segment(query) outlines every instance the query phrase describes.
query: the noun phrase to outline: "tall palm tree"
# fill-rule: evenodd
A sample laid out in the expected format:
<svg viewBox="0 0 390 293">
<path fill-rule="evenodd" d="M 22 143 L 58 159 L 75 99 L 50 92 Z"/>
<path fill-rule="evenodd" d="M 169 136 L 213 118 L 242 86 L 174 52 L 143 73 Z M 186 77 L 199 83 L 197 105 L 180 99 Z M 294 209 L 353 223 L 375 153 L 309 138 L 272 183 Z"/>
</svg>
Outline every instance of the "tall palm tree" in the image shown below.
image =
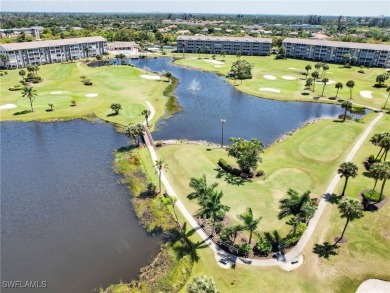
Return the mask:
<svg viewBox="0 0 390 293">
<path fill-rule="evenodd" d="M 161 159 L 159 160 L 155 160 L 155 165 L 157 169 L 159 177 L 159 193 L 161 193 L 161 178 L 162 172 L 163 170 L 167 170 L 168 168 L 166 163 Z"/>
<path fill-rule="evenodd" d="M 341 105 L 342 108 L 345 109 L 345 112 L 343 116 L 343 122 L 345 122 L 347 113 L 347 111 L 351 111 L 352 107 L 352 103 L 348 101 L 344 101 Z"/>
<path fill-rule="evenodd" d="M 314 71 L 313 73 L 312 71 L 312 75 L 311 73 L 313 80 L 313 93 L 315 90 L 316 79 L 320 78 L 319 77 L 319 75 L 318 71 Z"/>
<path fill-rule="evenodd" d="M 386 175 L 387 168 L 386 164 L 381 162 L 377 162 L 377 163 L 372 164 L 369 171 L 370 172 L 370 176 L 374 179 L 374 185 L 371 191 L 370 196 L 366 204 L 366 207 L 368 207 L 371 201 L 373 193 L 376 187 L 378 180 L 380 180 L 385 177 L 385 173 Z"/>
<path fill-rule="evenodd" d="M 90 50 L 88 46 L 87 48 L 86 45 L 83 49 L 87 56 L 87 58 L 89 58 L 89 54 Z"/>
<path fill-rule="evenodd" d="M 33 67 L 36 77 L 38 77 L 38 72 L 40 69 L 38 65 L 37 64 L 33 66 Z"/>
<path fill-rule="evenodd" d="M 8 55 L 7 55 L 3 53 L 1 54 L 0 55 L 0 59 L 3 63 L 5 68 L 6 66 L 7 68 L 7 64 L 9 60 L 9 59 Z"/>
<path fill-rule="evenodd" d="M 329 65 L 325 64 L 322 65 L 323 70 L 322 73 L 322 77 L 325 77 L 327 69 L 328 71 L 329 69 Z"/>
<path fill-rule="evenodd" d="M 309 208 L 310 204 L 310 191 L 307 191 L 300 195 L 294 190 L 290 189 L 286 193 L 290 197 L 280 200 L 280 208 L 281 210 L 278 215 L 278 219 L 282 219 L 291 215 L 297 217 L 298 221 L 306 220 L 312 216 L 313 210 Z"/>
<path fill-rule="evenodd" d="M 319 72 L 320 68 L 321 70 L 322 64 L 323 63 L 316 63 L 315 66 L 316 71 Z"/>
<path fill-rule="evenodd" d="M 203 50 L 199 47 L 198 47 L 196 52 L 199 54 L 199 58 L 201 58 L 200 55 L 202 51 Z"/>
<path fill-rule="evenodd" d="M 180 226 L 180 223 L 176 212 L 175 205 L 177 201 L 177 198 L 169 195 L 166 193 L 163 194 L 165 195 L 160 197 L 160 198 L 163 203 L 167 206 L 171 206 L 173 210 L 175 217 L 177 225 Z"/>
<path fill-rule="evenodd" d="M 337 90 L 335 98 L 337 99 L 339 91 L 339 90 L 343 88 L 343 83 L 339 82 L 335 84 L 335 87 Z"/>
<path fill-rule="evenodd" d="M 145 109 L 141 112 L 141 116 L 142 115 L 144 116 L 146 121 L 146 125 L 149 126 L 148 123 L 148 117 L 150 116 L 151 112 L 149 110 Z"/>
<path fill-rule="evenodd" d="M 381 140 L 387 137 L 390 137 L 390 132 L 385 132 L 381 133 L 377 133 L 372 136 L 370 140 L 371 143 L 376 146 L 380 146 L 380 144 Z M 381 155 L 383 149 L 382 145 L 381 147 L 377 155 L 376 154 L 376 159 L 378 159 L 380 155 L 383 156 L 383 154 Z M 386 144 L 381 144 L 383 145 L 387 144 L 385 143 Z"/>
<path fill-rule="evenodd" d="M 202 276 L 197 276 L 188 284 L 187 289 L 187 293 L 218 293 L 215 283 L 213 279 L 204 275 Z"/>
<path fill-rule="evenodd" d="M 390 136 L 385 136 L 387 137 L 384 137 L 380 140 L 379 145 L 384 152 L 382 154 L 380 158 L 381 161 L 384 155 L 384 161 L 386 161 L 388 152 L 390 148 Z"/>
<path fill-rule="evenodd" d="M 350 99 L 352 99 L 352 88 L 355 86 L 355 82 L 353 80 L 349 80 L 346 84 L 347 87 L 350 88 Z"/>
<path fill-rule="evenodd" d="M 144 125 L 140 123 L 137 123 L 135 126 L 138 138 L 138 141 L 137 146 L 141 145 L 140 144 L 140 140 L 142 136 L 143 138 L 144 132 L 145 134 L 146 129 Z"/>
<path fill-rule="evenodd" d="M 358 168 L 354 163 L 350 162 L 343 162 L 339 167 L 338 172 L 341 176 L 339 177 L 345 177 L 345 183 L 342 192 L 341 196 L 344 196 L 348 181 L 348 180 L 350 177 L 354 178 L 357 176 Z"/>
<path fill-rule="evenodd" d="M 23 81 L 24 79 L 25 74 L 26 76 L 26 71 L 23 69 L 22 68 L 19 72 L 19 74 L 22 78 Z"/>
<path fill-rule="evenodd" d="M 382 199 L 384 188 L 386 183 L 389 178 L 390 180 L 390 161 L 386 161 L 388 162 L 384 162 L 384 173 L 383 171 L 381 180 L 383 180 L 381 188 L 379 201 L 383 200 Z"/>
<path fill-rule="evenodd" d="M 172 73 L 168 71 L 168 72 L 165 73 L 165 77 L 169 78 L 168 79 L 168 81 L 170 81 L 172 77 Z"/>
<path fill-rule="evenodd" d="M 218 185 L 218 183 L 214 183 L 210 185 L 207 184 L 207 180 L 205 174 L 202 175 L 202 176 L 198 178 L 192 177 L 190 180 L 189 187 L 191 187 L 194 191 L 190 193 L 187 197 L 191 200 L 194 199 L 198 199 L 199 201 L 200 202 L 205 200 L 215 189 Z"/>
<path fill-rule="evenodd" d="M 323 88 L 321 96 L 325 95 L 324 94 L 325 87 L 326 85 L 329 81 L 329 79 L 327 78 L 323 78 L 321 82 L 323 83 Z"/>
<path fill-rule="evenodd" d="M 221 203 L 221 199 L 223 196 L 223 192 L 214 190 L 202 205 L 202 206 L 198 213 L 201 216 L 205 216 L 203 215 L 210 217 L 212 221 L 212 235 L 214 235 L 215 231 L 215 223 L 217 218 L 223 218 L 226 212 L 230 209 L 228 206 L 224 205 Z"/>
<path fill-rule="evenodd" d="M 388 86 L 387 86 L 386 90 L 388 93 L 388 95 L 385 103 L 383 107 L 383 109 L 386 109 L 386 106 L 388 101 L 390 97 L 390 85 Z"/>
<path fill-rule="evenodd" d="M 244 229 L 249 231 L 250 233 L 248 244 L 251 244 L 252 236 L 253 231 L 257 228 L 258 225 L 262 218 L 263 217 L 260 217 L 256 219 L 254 218 L 253 213 L 251 208 L 247 208 L 247 211 L 244 213 L 238 216 L 238 218 L 244 222 Z"/>
<path fill-rule="evenodd" d="M 187 45 L 184 41 L 182 45 L 183 46 L 182 55 L 183 53 L 183 58 L 185 58 L 185 49 L 187 46 Z"/>
<path fill-rule="evenodd" d="M 312 66 L 309 64 L 305 66 L 306 74 L 306 79 L 307 81 L 309 71 L 312 69 Z"/>
<path fill-rule="evenodd" d="M 239 60 L 242 54 L 241 51 L 237 51 L 236 54 L 236 56 Z"/>
<path fill-rule="evenodd" d="M 135 139 L 134 140 L 134 144 L 137 144 L 137 140 L 138 134 L 137 127 L 136 129 L 135 125 L 129 125 L 126 129 L 125 134 L 127 137 Z"/>
<path fill-rule="evenodd" d="M 221 51 L 220 54 L 220 55 L 223 61 L 224 57 L 225 59 L 226 52 L 225 51 Z"/>
<path fill-rule="evenodd" d="M 341 237 L 336 241 L 335 245 L 342 239 L 346 230 L 347 226 L 350 221 L 354 221 L 356 219 L 363 217 L 363 210 L 361 204 L 358 200 L 350 198 L 345 198 L 339 205 L 339 210 L 341 214 L 341 218 L 346 218 L 347 220 L 342 233 Z"/>
<path fill-rule="evenodd" d="M 31 112 L 34 112 L 33 106 L 33 102 L 34 100 L 37 95 L 36 90 L 31 86 L 25 86 L 22 91 L 22 97 L 27 97 L 29 99 L 31 107 Z"/>
</svg>

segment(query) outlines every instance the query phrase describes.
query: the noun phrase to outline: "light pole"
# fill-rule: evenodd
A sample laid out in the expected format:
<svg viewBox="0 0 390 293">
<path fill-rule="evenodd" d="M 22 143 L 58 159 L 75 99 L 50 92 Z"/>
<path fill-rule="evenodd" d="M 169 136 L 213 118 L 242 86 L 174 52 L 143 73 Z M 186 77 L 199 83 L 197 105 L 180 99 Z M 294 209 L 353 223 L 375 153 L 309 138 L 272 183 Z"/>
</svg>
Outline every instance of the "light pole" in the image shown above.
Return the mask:
<svg viewBox="0 0 390 293">
<path fill-rule="evenodd" d="M 222 132 L 221 141 L 221 148 L 223 148 L 224 136 L 224 124 L 226 121 L 225 119 L 221 119 Z"/>
</svg>

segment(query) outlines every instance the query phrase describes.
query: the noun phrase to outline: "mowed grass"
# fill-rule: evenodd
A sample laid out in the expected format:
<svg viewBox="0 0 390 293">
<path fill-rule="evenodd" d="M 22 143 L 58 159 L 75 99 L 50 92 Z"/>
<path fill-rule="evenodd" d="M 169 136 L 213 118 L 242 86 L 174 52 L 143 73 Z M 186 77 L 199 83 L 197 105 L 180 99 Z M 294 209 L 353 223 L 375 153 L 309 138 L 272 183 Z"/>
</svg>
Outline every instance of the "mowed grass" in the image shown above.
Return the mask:
<svg viewBox="0 0 390 293">
<path fill-rule="evenodd" d="M 384 73 L 384 69 L 376 68 L 366 68 L 364 74 L 358 73 L 359 67 L 345 68 L 339 64 L 328 64 L 330 67 L 325 76 L 330 80 L 336 81 L 334 83 L 326 85 L 324 94 L 325 98 L 320 100 L 313 100 L 314 97 L 321 95 L 323 84 L 316 84 L 314 93 L 310 91 L 304 90 L 305 80 L 305 76 L 298 74 L 301 72 L 306 72 L 304 68 L 308 63 L 313 67 L 309 74 L 314 71 L 316 62 L 304 60 L 291 59 L 281 60 L 276 60 L 274 56 L 242 56 L 241 59 L 244 59 L 254 64 L 254 69 L 252 70 L 253 78 L 249 80 L 243 80 L 242 86 L 240 81 L 229 80 L 239 90 L 256 96 L 273 99 L 292 101 L 308 101 L 335 102 L 327 98 L 336 96 L 335 83 L 342 82 L 345 86 L 339 92 L 338 98 L 347 100 L 350 96 L 349 88 L 345 85 L 347 80 L 355 80 L 355 86 L 352 90 L 353 103 L 380 109 L 384 104 L 387 96 L 386 87 L 380 89 L 373 87 L 374 86 L 377 75 Z M 230 70 L 232 63 L 239 59 L 235 56 L 229 55 L 224 58 L 223 64 L 215 64 L 208 61 L 212 60 L 208 54 L 208 60 L 204 59 L 206 55 L 201 55 L 202 59 L 198 59 L 198 54 L 185 54 L 185 58 L 180 60 L 175 61 L 176 64 L 218 73 L 225 76 Z M 372 98 L 365 98 L 361 96 L 360 91 L 372 91 Z M 280 94 L 268 91 L 260 91 L 259 88 L 271 88 L 280 90 Z M 272 75 L 276 77 L 276 80 L 271 80 L 264 78 L 264 75 Z M 296 78 L 295 80 L 286 80 L 281 78 L 284 76 L 288 76 Z M 182 54 L 177 53 L 173 56 L 182 57 Z M 309 92 L 308 96 L 301 95 L 304 92 Z M 216 60 L 221 62 L 221 57 L 217 56 Z"/>
<path fill-rule="evenodd" d="M 38 95 L 33 103 L 34 112 L 22 115 L 14 115 L 14 113 L 30 109 L 29 99 L 22 96 L 22 91 L 9 91 L 8 88 L 18 84 L 21 79 L 17 70 L 9 70 L 7 75 L 0 77 L 1 91 L 0 89 L 1 99 L 0 105 L 9 104 L 16 104 L 17 108 L 0 110 L 1 120 L 49 120 L 61 118 L 68 119 L 87 115 L 93 113 L 98 117 L 107 121 L 124 125 L 144 121 L 144 117 L 140 116 L 141 111 L 148 108 L 145 101 L 149 101 L 157 111 L 152 123 L 164 114 L 165 99 L 161 93 L 168 84 L 165 82 L 145 79 L 140 77 L 144 72 L 139 69 L 127 66 L 108 66 L 96 68 L 91 68 L 82 63 L 72 63 L 70 64 L 52 64 L 40 66 L 39 75 L 45 80 L 40 84 L 32 84 Z M 115 102 L 119 102 L 123 108 L 117 116 L 109 116 L 112 112 L 110 105 Z M 93 86 L 86 86 L 80 81 L 83 74 L 93 82 Z M 54 111 L 50 112 L 45 111 L 49 108 L 48 103 L 54 103 Z M 72 100 L 77 100 L 77 107 L 70 106 Z M 99 94 L 95 97 L 85 97 L 90 93 Z M 59 94 L 51 94 L 54 92 L 63 92 Z"/>
<path fill-rule="evenodd" d="M 364 118 L 363 123 L 350 122 L 346 123 L 340 123 L 327 119 L 308 126 L 304 128 L 282 142 L 271 147 L 262 155 L 263 163 L 258 167 L 266 172 L 266 176 L 241 183 L 228 181 L 226 175 L 218 179 L 217 163 L 220 158 L 224 158 L 232 164 L 236 164 L 233 158 L 227 156 L 227 152 L 218 148 L 199 145 L 175 145 L 164 147 L 158 150 L 158 154 L 168 165 L 169 169 L 166 175 L 186 207 L 191 213 L 195 213 L 198 208 L 196 201 L 189 201 L 186 196 L 192 191 L 188 185 L 191 177 L 199 177 L 204 173 L 209 183 L 215 182 L 219 184 L 217 188 L 224 192 L 223 203 L 231 207 L 227 214 L 233 222 L 239 222 L 237 216 L 245 211 L 246 207 L 251 207 L 255 215 L 264 217 L 258 227 L 259 232 L 278 230 L 284 235 L 292 228 L 286 224 L 284 220 L 278 220 L 277 216 L 279 211 L 279 200 L 285 197 L 286 191 L 290 188 L 294 189 L 301 193 L 310 189 L 313 197 L 321 197 L 336 171 L 338 164 L 342 162 L 346 154 L 360 135 L 373 115 Z"/>
</svg>

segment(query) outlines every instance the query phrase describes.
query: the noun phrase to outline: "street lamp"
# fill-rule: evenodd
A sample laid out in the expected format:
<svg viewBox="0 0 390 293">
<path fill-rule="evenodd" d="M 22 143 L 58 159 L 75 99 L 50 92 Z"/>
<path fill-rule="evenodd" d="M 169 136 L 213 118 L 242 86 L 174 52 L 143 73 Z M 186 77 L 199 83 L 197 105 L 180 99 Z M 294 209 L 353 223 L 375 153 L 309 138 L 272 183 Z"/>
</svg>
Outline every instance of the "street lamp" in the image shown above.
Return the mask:
<svg viewBox="0 0 390 293">
<path fill-rule="evenodd" d="M 222 130 L 221 143 L 221 148 L 223 148 L 224 136 L 224 123 L 227 121 L 224 119 L 219 120 L 221 121 Z"/>
</svg>

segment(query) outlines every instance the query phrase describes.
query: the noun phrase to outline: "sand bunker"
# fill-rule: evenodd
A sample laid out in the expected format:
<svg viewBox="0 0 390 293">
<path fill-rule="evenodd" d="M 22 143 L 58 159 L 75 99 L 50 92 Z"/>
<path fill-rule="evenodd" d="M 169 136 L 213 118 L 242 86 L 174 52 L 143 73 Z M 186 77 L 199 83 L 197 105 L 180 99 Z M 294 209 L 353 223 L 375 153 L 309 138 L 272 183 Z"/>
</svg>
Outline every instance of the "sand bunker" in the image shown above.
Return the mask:
<svg viewBox="0 0 390 293">
<path fill-rule="evenodd" d="M 149 75 L 141 75 L 140 77 L 145 79 L 156 80 L 161 80 L 161 77 L 157 76 Z"/>
<path fill-rule="evenodd" d="M 0 106 L 0 110 L 5 109 L 10 109 L 18 107 L 14 104 L 5 104 Z"/>
<path fill-rule="evenodd" d="M 272 80 L 276 80 L 276 77 L 272 75 L 265 75 L 263 76 L 265 79 Z"/>
<path fill-rule="evenodd" d="M 327 83 L 327 85 L 335 83 L 335 81 L 333 80 L 329 80 Z M 317 80 L 319 81 L 316 81 L 316 84 L 323 84 L 321 80 Z"/>
<path fill-rule="evenodd" d="M 376 293 L 383 292 L 390 292 L 390 282 L 380 280 L 376 279 L 369 279 L 365 281 L 358 287 L 356 293 L 371 293 L 378 292 Z"/>
<path fill-rule="evenodd" d="M 276 93 L 280 93 L 281 91 L 279 89 L 271 88 L 259 88 L 260 91 L 268 91 Z"/>
<path fill-rule="evenodd" d="M 291 76 L 282 76 L 282 79 L 289 80 L 296 80 L 296 78 Z"/>
<path fill-rule="evenodd" d="M 98 94 L 94 93 L 89 93 L 91 94 L 86 94 L 85 97 L 89 97 L 89 98 L 98 96 Z"/>
<path fill-rule="evenodd" d="M 372 92 L 370 91 L 360 91 L 360 95 L 364 98 L 369 98 L 367 99 L 373 98 L 372 96 Z"/>
<path fill-rule="evenodd" d="M 58 95 L 64 93 L 61 91 L 55 91 L 50 93 L 50 94 L 54 95 Z"/>
<path fill-rule="evenodd" d="M 220 61 L 214 60 L 204 60 L 205 62 L 214 63 L 212 64 L 217 64 L 221 65 L 225 63 Z"/>
<path fill-rule="evenodd" d="M 223 66 L 217 65 L 213 67 L 220 68 Z"/>
<path fill-rule="evenodd" d="M 294 70 L 300 70 L 296 68 L 291 67 L 287 69 Z"/>
</svg>

